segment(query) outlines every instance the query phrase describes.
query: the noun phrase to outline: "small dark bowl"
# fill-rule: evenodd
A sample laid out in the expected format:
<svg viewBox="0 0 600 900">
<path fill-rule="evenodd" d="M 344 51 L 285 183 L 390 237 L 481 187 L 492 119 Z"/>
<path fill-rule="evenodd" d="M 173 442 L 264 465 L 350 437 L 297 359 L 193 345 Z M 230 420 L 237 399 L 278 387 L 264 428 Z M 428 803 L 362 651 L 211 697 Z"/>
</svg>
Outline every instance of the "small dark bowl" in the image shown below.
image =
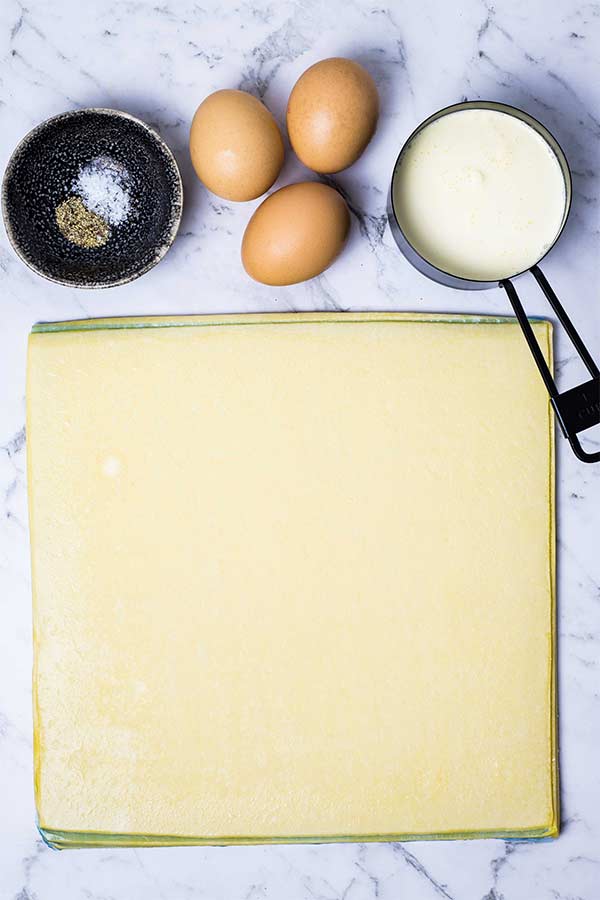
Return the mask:
<svg viewBox="0 0 600 900">
<path fill-rule="evenodd" d="M 55 282 L 73 287 L 102 288 L 127 283 L 148 271 L 164 256 L 175 238 L 181 217 L 183 192 L 180 174 L 172 153 L 155 131 L 131 115 L 116 110 L 89 108 L 65 113 L 48 119 L 24 137 L 9 160 L 2 186 L 2 212 L 8 237 L 17 254 L 35 272 Z M 130 201 L 129 210 L 122 222 L 110 226 L 109 238 L 103 246 L 90 249 L 79 246 L 63 236 L 56 222 L 56 208 L 78 192 L 73 187 L 81 169 L 100 157 L 106 157 L 127 170 L 127 192 Z"/>
</svg>

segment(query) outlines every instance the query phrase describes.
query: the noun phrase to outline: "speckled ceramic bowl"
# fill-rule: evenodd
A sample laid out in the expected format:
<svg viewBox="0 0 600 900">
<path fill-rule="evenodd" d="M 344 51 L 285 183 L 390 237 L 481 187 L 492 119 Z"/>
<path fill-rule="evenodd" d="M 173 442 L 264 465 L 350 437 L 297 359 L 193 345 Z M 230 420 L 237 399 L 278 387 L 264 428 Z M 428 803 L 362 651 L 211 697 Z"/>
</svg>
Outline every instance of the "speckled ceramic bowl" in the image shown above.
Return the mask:
<svg viewBox="0 0 600 900">
<path fill-rule="evenodd" d="M 181 177 L 172 153 L 158 134 L 141 121 L 123 112 L 108 109 L 90 108 L 65 113 L 49 119 L 32 130 L 19 144 L 8 163 L 2 186 L 2 210 L 7 234 L 17 254 L 35 272 L 53 281 L 73 287 L 102 288 L 126 283 L 145 273 L 163 257 L 173 242 L 180 222 L 183 196 Z M 120 189 L 127 194 L 126 212 L 121 208 L 118 223 L 109 223 L 104 245 L 93 248 L 79 246 L 62 233 L 57 222 L 57 206 L 77 195 L 79 174 L 97 160 L 107 160 L 124 174 Z"/>
</svg>

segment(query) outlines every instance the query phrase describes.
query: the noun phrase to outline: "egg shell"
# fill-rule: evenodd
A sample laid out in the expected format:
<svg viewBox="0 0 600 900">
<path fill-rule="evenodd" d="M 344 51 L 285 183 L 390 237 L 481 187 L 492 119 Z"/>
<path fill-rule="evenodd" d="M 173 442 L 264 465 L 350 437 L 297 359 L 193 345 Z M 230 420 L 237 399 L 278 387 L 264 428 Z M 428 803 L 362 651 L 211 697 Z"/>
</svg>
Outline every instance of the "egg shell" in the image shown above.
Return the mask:
<svg viewBox="0 0 600 900">
<path fill-rule="evenodd" d="M 289 99 L 287 110 L 287 128 L 291 144 L 299 159 L 309 168 L 321 173 L 334 173 L 349 167 L 359 158 L 374 134 L 379 112 L 379 98 L 374 79 L 361 65 L 349 59 L 336 57 L 320 61 L 305 71 L 295 84 Z"/>
<path fill-rule="evenodd" d="M 323 272 L 336 258 L 346 242 L 350 225 L 350 215 L 347 205 L 339 193 L 329 186 L 315 182 L 303 182 L 281 188 L 265 199 L 255 212 L 247 225 L 242 244 L 242 262 L 247 273 L 256 281 L 273 286 L 288 285 L 307 280 Z"/>
<path fill-rule="evenodd" d="M 254 96 L 240 90 L 220 90 L 208 96 L 198 108 L 194 116 L 190 133 L 190 153 L 195 172 L 210 191 L 226 200 L 243 201 L 255 199 L 268 190 L 278 177 L 284 158 L 284 145 L 278 125 L 269 110 Z"/>
</svg>

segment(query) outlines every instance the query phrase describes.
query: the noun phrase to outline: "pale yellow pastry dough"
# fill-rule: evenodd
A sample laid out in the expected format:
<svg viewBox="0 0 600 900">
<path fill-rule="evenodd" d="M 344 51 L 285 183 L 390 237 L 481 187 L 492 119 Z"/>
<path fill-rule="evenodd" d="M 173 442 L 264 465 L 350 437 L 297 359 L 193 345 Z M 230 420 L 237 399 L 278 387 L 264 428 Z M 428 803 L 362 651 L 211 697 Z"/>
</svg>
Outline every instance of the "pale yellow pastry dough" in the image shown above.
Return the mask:
<svg viewBox="0 0 600 900">
<path fill-rule="evenodd" d="M 30 336 L 27 421 L 34 602 L 35 782 L 40 829 L 54 846 L 152 843 L 555 835 L 558 829 L 554 665 L 552 425 L 545 392 L 515 321 L 392 314 L 291 315 L 124 319 L 41 326 Z M 550 324 L 538 321 L 533 330 L 550 360 Z"/>
</svg>

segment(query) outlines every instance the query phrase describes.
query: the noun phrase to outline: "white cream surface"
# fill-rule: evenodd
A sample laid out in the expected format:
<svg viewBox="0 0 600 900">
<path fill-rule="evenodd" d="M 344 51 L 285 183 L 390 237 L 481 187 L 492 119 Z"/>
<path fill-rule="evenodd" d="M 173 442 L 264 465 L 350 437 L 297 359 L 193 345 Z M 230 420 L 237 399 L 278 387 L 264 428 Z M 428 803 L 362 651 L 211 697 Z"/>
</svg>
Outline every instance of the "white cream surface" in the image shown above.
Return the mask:
<svg viewBox="0 0 600 900">
<path fill-rule="evenodd" d="M 493 281 L 521 272 L 537 262 L 553 242 L 561 226 L 566 203 L 566 187 L 558 159 L 546 141 L 530 126 L 509 114 L 493 110 L 468 109 L 451 113 L 433 122 L 418 133 L 407 148 L 396 174 L 394 186 L 394 204 L 400 226 L 409 242 L 427 260 L 439 269 L 458 277 L 483 281 Z"/>
</svg>

